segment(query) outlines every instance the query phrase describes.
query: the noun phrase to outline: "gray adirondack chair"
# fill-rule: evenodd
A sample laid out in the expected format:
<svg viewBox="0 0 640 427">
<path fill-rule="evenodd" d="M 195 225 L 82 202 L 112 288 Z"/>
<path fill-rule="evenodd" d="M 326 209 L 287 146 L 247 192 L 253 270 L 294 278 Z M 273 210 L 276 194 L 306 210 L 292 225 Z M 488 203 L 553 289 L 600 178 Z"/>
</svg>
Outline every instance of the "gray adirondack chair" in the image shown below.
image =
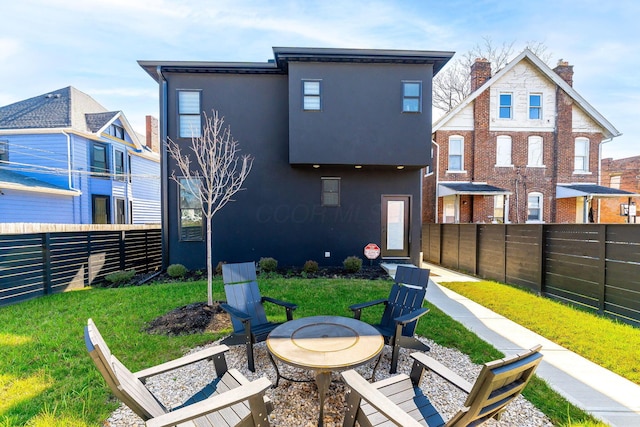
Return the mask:
<svg viewBox="0 0 640 427">
<path fill-rule="evenodd" d="M 251 262 L 223 264 L 222 268 L 225 293 L 227 301 L 219 306 L 230 315 L 234 331 L 232 335 L 222 340 L 221 344 L 232 345 L 246 344 L 249 371 L 255 372 L 255 367 L 253 347 L 254 343 L 265 341 L 269 333 L 284 322 L 276 323 L 269 321 L 266 316 L 263 303 L 267 302 L 275 304 L 285 308 L 287 320 L 293 320 L 293 312 L 298 305 L 265 296 L 261 296 L 257 281 L 255 263 Z"/>
<path fill-rule="evenodd" d="M 183 427 L 230 426 L 269 426 L 268 415 L 273 409 L 272 401 L 265 396 L 265 391 L 271 387 L 271 382 L 264 377 L 251 382 L 235 369 L 228 369 L 224 353 L 228 351 L 228 347 L 223 345 L 211 347 L 196 353 L 134 373 L 130 372 L 112 353 L 92 320 L 89 318 L 85 331 L 85 344 L 94 363 L 115 396 L 145 421 L 147 427 L 155 427 L 179 425 Z M 145 386 L 146 379 L 152 376 L 179 368 L 206 359 L 212 360 L 215 368 L 217 377 L 205 387 L 178 407 L 169 408 L 162 404 Z"/>
<path fill-rule="evenodd" d="M 422 307 L 428 283 L 430 270 L 406 266 L 398 266 L 388 299 L 381 299 L 352 305 L 349 307 L 353 312 L 355 318 L 360 320 L 362 309 L 384 303 L 385 308 L 380 322 L 372 325 L 383 335 L 386 344 L 392 347 L 392 358 L 390 370 L 391 374 L 396 374 L 400 347 L 421 351 L 429 351 L 429 347 L 414 337 L 418 319 L 427 313 L 430 309 Z"/>
<path fill-rule="evenodd" d="M 498 419 L 509 403 L 518 396 L 528 383 L 542 358 L 540 351 L 541 346 L 537 345 L 529 350 L 517 355 L 485 364 L 473 385 L 424 353 L 411 353 L 414 360 L 411 375 L 401 374 L 370 384 L 354 370 L 344 371 L 342 375 L 350 390 L 347 396 L 347 412 L 345 416 L 343 427 L 353 427 L 356 420 L 360 427 L 395 425 L 405 427 L 478 426 L 493 418 Z M 466 401 L 457 413 L 446 422 L 418 387 L 425 369 L 433 372 L 468 394 Z"/>
</svg>

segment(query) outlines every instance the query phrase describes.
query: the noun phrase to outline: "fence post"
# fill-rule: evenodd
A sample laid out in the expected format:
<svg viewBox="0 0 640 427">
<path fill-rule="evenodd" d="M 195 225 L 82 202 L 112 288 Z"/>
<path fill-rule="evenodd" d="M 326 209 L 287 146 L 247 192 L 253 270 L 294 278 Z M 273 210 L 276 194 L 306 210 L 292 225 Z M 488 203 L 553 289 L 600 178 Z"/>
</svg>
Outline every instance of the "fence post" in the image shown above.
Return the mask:
<svg viewBox="0 0 640 427">
<path fill-rule="evenodd" d="M 605 312 L 606 286 L 606 248 L 607 224 L 600 224 L 598 227 L 598 232 L 599 252 L 598 257 L 600 277 L 598 281 L 598 311 L 602 316 Z"/>
<path fill-rule="evenodd" d="M 50 239 L 50 233 L 44 233 L 42 236 L 42 245 L 43 267 L 43 291 L 45 295 L 50 294 L 52 285 L 51 280 L 51 262 Z"/>
<path fill-rule="evenodd" d="M 124 271 L 126 268 L 125 261 L 126 255 L 125 246 L 126 232 L 127 231 L 123 230 L 120 232 L 119 243 L 119 258 L 120 270 Z"/>
<path fill-rule="evenodd" d="M 86 249 L 87 269 L 86 280 L 83 286 L 87 287 L 91 285 L 92 271 L 92 232 L 88 230 L 87 235 L 87 245 Z"/>
<path fill-rule="evenodd" d="M 545 227 L 544 223 L 538 226 L 538 234 L 537 238 L 538 248 L 538 276 L 536 281 L 537 289 L 539 295 L 543 295 L 545 289 L 544 288 L 546 273 L 545 268 L 546 250 Z"/>
</svg>

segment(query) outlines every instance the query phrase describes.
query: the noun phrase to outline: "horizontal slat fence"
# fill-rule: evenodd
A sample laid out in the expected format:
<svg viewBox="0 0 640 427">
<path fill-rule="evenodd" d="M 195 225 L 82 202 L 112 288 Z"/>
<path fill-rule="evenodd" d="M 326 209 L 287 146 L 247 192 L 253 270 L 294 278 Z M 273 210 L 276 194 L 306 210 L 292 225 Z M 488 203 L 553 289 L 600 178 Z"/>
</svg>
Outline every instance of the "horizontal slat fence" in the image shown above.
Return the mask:
<svg viewBox="0 0 640 427">
<path fill-rule="evenodd" d="M 161 268 L 161 239 L 160 228 L 147 228 L 139 229 L 96 231 L 54 232 L 23 234 L 0 234 L 0 306 L 11 304 L 47 294 L 82 288 L 103 280 L 106 275 L 119 270 L 134 269 L 139 273 L 149 273 Z"/>
<path fill-rule="evenodd" d="M 575 305 L 640 327 L 640 225 L 631 224 L 423 224 L 422 245 L 424 261 L 473 274 L 483 278 L 522 286 L 547 297 Z"/>
</svg>

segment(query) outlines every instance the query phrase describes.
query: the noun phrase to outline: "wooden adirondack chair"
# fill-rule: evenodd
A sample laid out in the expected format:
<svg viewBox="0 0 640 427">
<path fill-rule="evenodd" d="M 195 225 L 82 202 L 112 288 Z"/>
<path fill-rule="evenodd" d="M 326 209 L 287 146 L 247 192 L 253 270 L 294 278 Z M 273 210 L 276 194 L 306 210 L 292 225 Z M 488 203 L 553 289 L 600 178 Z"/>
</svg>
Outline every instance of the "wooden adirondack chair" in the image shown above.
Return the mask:
<svg viewBox="0 0 640 427">
<path fill-rule="evenodd" d="M 234 331 L 232 335 L 222 340 L 222 344 L 231 345 L 246 344 L 248 367 L 251 371 L 255 372 L 253 344 L 264 341 L 272 330 L 283 323 L 276 323 L 268 321 L 264 309 L 263 302 L 269 302 L 284 307 L 286 311 L 287 322 L 293 319 L 293 312 L 298 305 L 261 295 L 259 290 L 257 281 L 255 263 L 251 262 L 222 265 L 223 279 L 227 302 L 219 305 L 230 315 Z"/>
<path fill-rule="evenodd" d="M 405 427 L 427 427 L 448 426 L 462 427 L 470 425 L 478 426 L 493 418 L 498 419 L 505 408 L 526 386 L 542 358 L 539 351 L 542 346 L 538 345 L 529 350 L 517 355 L 485 364 L 473 385 L 424 353 L 411 353 L 414 360 L 411 375 L 401 374 L 370 384 L 353 369 L 341 374 L 350 389 L 347 396 L 347 412 L 345 416 L 343 427 L 353 427 L 357 420 L 360 427 L 368 427 L 385 423 Z M 469 395 L 462 408 L 446 423 L 418 386 L 425 370 L 429 370 L 440 376 Z"/>
<path fill-rule="evenodd" d="M 115 396 L 119 399 L 144 420 L 149 427 L 173 426 L 178 424 L 182 427 L 194 426 L 269 426 L 268 415 L 273 409 L 272 402 L 265 395 L 265 391 L 271 387 L 271 382 L 265 377 L 251 382 L 235 369 L 227 369 L 225 354 L 229 347 L 222 345 L 209 348 L 157 366 L 134 373 L 130 372 L 110 351 L 93 321 L 89 319 L 85 331 L 85 344 L 92 359 Z M 167 408 L 143 385 L 149 377 L 181 367 L 208 358 L 213 361 L 217 376 L 213 381 L 177 408 Z"/>
<path fill-rule="evenodd" d="M 372 325 L 383 335 L 386 344 L 392 347 L 392 358 L 390 370 L 391 375 L 396 373 L 400 347 L 421 351 L 429 351 L 429 347 L 414 337 L 414 333 L 419 318 L 430 310 L 422 307 L 428 283 L 430 270 L 406 266 L 398 266 L 394 280 L 394 284 L 387 299 L 382 299 L 356 304 L 349 307 L 353 312 L 356 319 L 360 319 L 362 309 L 380 304 L 386 304 L 380 323 Z"/>
</svg>

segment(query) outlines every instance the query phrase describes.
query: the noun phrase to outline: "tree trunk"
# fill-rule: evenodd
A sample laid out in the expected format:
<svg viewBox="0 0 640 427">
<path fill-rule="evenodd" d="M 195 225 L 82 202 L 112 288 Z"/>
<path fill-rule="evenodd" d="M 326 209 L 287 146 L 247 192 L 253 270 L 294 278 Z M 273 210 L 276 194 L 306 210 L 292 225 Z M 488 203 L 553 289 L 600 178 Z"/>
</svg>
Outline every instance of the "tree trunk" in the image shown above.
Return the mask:
<svg viewBox="0 0 640 427">
<path fill-rule="evenodd" d="M 207 283 L 208 305 L 213 307 L 212 275 L 212 241 L 211 222 L 211 218 L 207 218 L 206 234 L 207 234 L 206 262 L 207 274 Z"/>
</svg>

